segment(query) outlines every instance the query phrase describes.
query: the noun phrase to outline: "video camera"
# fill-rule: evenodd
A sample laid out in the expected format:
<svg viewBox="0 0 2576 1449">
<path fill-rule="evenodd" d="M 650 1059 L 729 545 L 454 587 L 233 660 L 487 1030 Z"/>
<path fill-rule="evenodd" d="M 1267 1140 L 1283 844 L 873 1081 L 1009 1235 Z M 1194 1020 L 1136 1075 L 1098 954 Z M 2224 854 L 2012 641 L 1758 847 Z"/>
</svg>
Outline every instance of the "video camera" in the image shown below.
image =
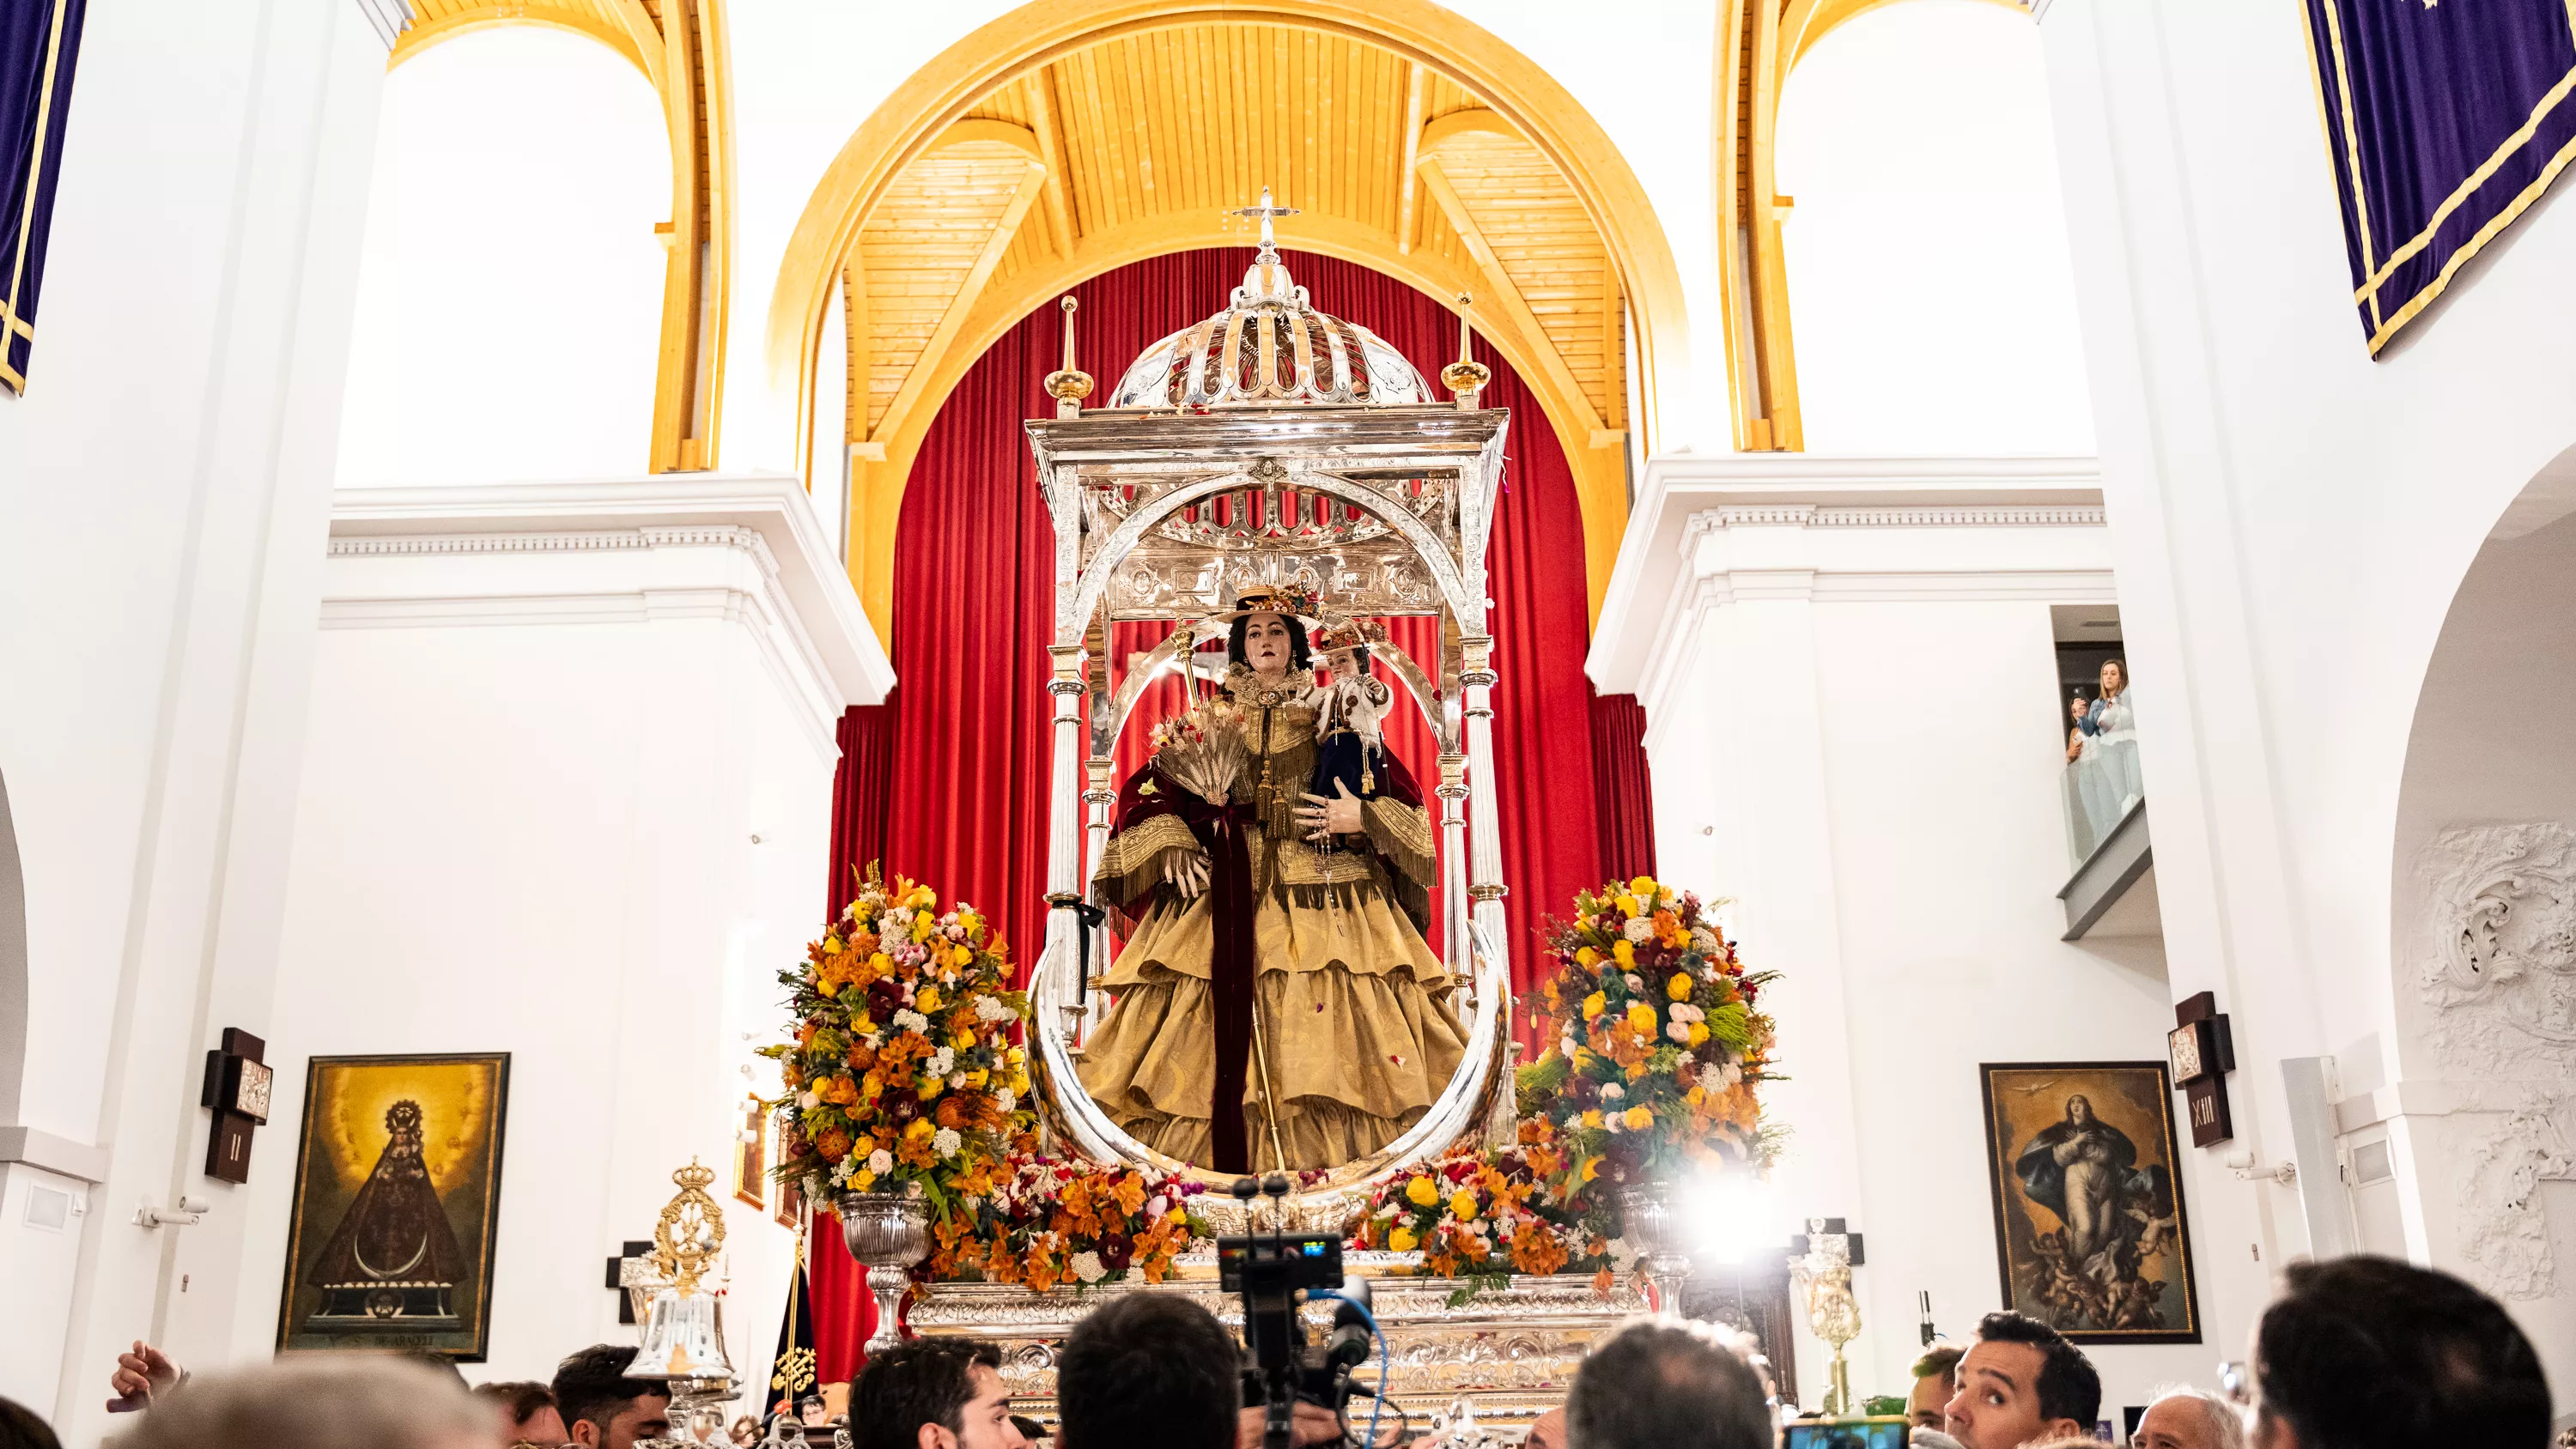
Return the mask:
<svg viewBox="0 0 2576 1449">
<path fill-rule="evenodd" d="M 1217 1245 L 1222 1289 L 1242 1298 L 1249 1365 L 1244 1371 L 1246 1407 L 1265 1408 L 1264 1449 L 1291 1449 L 1293 1405 L 1301 1399 L 1343 1415 L 1354 1390 L 1349 1374 L 1369 1357 L 1374 1328 L 1366 1308 L 1367 1284 L 1362 1279 L 1336 1310 L 1333 1328 L 1322 1344 L 1308 1345 L 1297 1308 L 1311 1292 L 1333 1293 L 1344 1287 L 1340 1237 L 1326 1234 L 1290 1235 L 1275 1231 L 1219 1238 Z M 1263 1182 L 1246 1176 L 1232 1184 L 1232 1195 L 1248 1205 L 1264 1193 L 1278 1203 L 1290 1189 L 1285 1175 L 1273 1175 Z"/>
</svg>

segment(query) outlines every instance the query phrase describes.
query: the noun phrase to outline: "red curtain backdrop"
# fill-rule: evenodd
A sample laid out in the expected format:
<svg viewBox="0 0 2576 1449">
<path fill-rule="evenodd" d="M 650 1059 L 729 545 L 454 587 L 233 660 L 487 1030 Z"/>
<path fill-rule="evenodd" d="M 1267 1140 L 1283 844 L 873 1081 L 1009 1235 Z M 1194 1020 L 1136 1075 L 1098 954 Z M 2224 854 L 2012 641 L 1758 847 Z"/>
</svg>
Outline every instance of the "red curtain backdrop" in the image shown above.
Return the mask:
<svg viewBox="0 0 2576 1449">
<path fill-rule="evenodd" d="M 1605 877 L 1623 879 L 1656 874 L 1651 781 L 1643 741 L 1647 720 L 1638 698 L 1632 694 L 1596 695 L 1592 702 L 1593 783 L 1597 814 L 1597 852 Z"/>
<path fill-rule="evenodd" d="M 1041 307 L 985 353 L 943 405 L 912 470 L 897 535 L 891 655 L 900 683 L 885 705 L 844 722 L 830 873 L 833 911 L 848 898 L 852 871 L 872 859 L 985 910 L 1024 963 L 1044 939 L 1051 532 L 1020 423 L 1052 412 L 1040 380 L 1059 363 L 1061 313 Z M 1583 525 L 1569 467 L 1544 412 L 1510 366 L 1480 341 L 1479 358 L 1495 369 L 1484 402 L 1511 410 L 1505 477 L 1489 564 L 1496 672 L 1493 731 L 1510 952 L 1524 987 L 1543 919 L 1564 913 L 1575 891 L 1632 869 L 1651 809 L 1639 734 L 1621 726 L 1608 751 L 1627 762 L 1604 773 L 1593 694 L 1582 667 L 1589 642 Z M 1159 338 L 1218 310 L 1252 258 L 1249 249 L 1212 249 L 1149 258 L 1078 285 L 1081 361 L 1106 394 L 1128 362 Z M 1356 264 L 1291 252 L 1284 259 L 1320 309 L 1374 329 L 1430 378 L 1455 354 L 1456 315 L 1427 295 Z M 859 1285 L 863 1275 L 827 1231 L 810 1254 L 817 1340 L 824 1380 L 848 1377 L 873 1314 Z M 1436 752 L 1418 715 L 1400 711 L 1389 740 L 1420 780 L 1436 781 Z M 1128 625 L 1115 631 L 1112 674 L 1165 635 L 1165 625 Z M 1393 621 L 1396 641 L 1432 668 L 1436 635 L 1424 621 Z M 1128 735 L 1181 702 L 1177 677 L 1141 705 Z M 1136 745 L 1121 742 L 1121 765 L 1141 763 Z"/>
</svg>

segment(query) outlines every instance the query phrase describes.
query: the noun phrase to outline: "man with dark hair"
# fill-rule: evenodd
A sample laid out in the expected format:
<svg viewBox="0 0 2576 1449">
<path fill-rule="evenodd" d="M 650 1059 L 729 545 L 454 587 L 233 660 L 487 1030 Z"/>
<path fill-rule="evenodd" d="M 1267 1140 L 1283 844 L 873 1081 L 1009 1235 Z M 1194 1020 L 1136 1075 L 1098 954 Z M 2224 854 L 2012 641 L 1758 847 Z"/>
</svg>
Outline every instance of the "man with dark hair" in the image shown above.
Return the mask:
<svg viewBox="0 0 2576 1449">
<path fill-rule="evenodd" d="M 1149 1444 L 1159 1449 L 1234 1449 L 1243 1390 L 1243 1350 L 1212 1314 L 1181 1297 L 1141 1291 L 1118 1295 L 1085 1317 L 1063 1343 L 1057 1370 L 1061 1449 L 1128 1449 Z"/>
<path fill-rule="evenodd" d="M 503 1421 L 503 1437 L 507 1445 L 534 1445 L 544 1449 L 555 1449 L 566 1441 L 568 1431 L 556 1406 L 555 1396 L 547 1384 L 531 1381 L 497 1381 L 473 1387 L 473 1394 L 496 1405 Z"/>
<path fill-rule="evenodd" d="M 1632 1322 L 1595 1346 L 1578 1371 L 1568 1395 L 1565 1421 L 1567 1449 L 1769 1449 L 1776 1437 L 1761 1379 L 1730 1347 L 1726 1339 L 1704 1325 L 1665 1317 Z"/>
<path fill-rule="evenodd" d="M 1958 1390 L 1945 1407 L 1947 1432 L 1967 1449 L 2013 1449 L 2045 1438 L 2092 1433 L 2099 1409 L 2101 1391 L 2099 1375 L 2086 1357 L 2053 1327 L 2016 1312 L 1988 1314 L 1977 1327 L 1977 1341 L 1966 1350 L 1957 1367 Z"/>
<path fill-rule="evenodd" d="M 1958 1390 L 1958 1367 L 1965 1350 L 1956 1343 L 1943 1340 L 1932 1343 L 1912 1366 L 1913 1384 L 1907 1400 L 1905 1412 L 1912 1426 L 1939 1430 L 1944 1427 L 1944 1407 Z"/>
<path fill-rule="evenodd" d="M 1025 1449 L 1026 1441 L 1011 1418 L 1008 1393 L 999 1374 L 1001 1355 L 997 1344 L 971 1339 L 921 1339 L 870 1356 L 851 1390 L 849 1417 L 856 1449 Z"/>
<path fill-rule="evenodd" d="M 635 1347 L 597 1344 L 570 1355 L 559 1363 L 551 1388 L 572 1444 L 582 1449 L 632 1449 L 638 1440 L 668 1436 L 668 1382 L 625 1376 L 637 1353 Z"/>
<path fill-rule="evenodd" d="M 2548 1387 L 2533 1347 L 2498 1303 L 2456 1277 L 2386 1258 L 2355 1256 L 2289 1267 L 2280 1296 L 2266 1309 L 2256 1329 L 2254 1355 L 2260 1405 L 2253 1436 L 2257 1449 L 2379 1449 L 2440 1444 L 2495 1449 L 2540 1449 L 2548 1440 L 2551 1414 Z"/>
</svg>

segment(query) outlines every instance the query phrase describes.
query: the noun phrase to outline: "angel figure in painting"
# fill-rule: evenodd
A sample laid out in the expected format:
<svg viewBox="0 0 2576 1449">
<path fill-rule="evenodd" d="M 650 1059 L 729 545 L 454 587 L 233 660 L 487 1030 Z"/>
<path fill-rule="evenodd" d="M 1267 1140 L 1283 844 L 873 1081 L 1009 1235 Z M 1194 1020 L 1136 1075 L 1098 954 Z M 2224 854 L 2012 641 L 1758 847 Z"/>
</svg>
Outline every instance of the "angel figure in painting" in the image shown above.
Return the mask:
<svg viewBox="0 0 2576 1449">
<path fill-rule="evenodd" d="M 1114 912 L 1126 941 L 1103 981 L 1116 1003 L 1084 1048 L 1082 1086 L 1121 1129 L 1148 1148 L 1217 1172 L 1334 1167 L 1372 1154 L 1421 1118 L 1461 1064 L 1465 1036 L 1449 1004 L 1452 980 L 1423 935 L 1437 873 L 1435 841 L 1421 791 L 1400 764 L 1380 749 L 1359 758 L 1374 788 L 1319 778 L 1318 705 L 1307 628 L 1314 601 L 1284 590 L 1262 590 L 1237 601 L 1222 693 L 1159 732 L 1156 758 L 1126 781 L 1092 887 L 1096 901 Z"/>
</svg>

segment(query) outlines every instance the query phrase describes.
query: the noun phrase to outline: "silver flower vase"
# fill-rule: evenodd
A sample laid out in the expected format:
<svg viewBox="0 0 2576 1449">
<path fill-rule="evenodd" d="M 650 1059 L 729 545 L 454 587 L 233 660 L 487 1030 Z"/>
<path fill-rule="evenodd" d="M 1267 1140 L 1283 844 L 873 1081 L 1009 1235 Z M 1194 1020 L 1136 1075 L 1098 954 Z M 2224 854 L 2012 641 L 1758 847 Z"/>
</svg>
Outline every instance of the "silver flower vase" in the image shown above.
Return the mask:
<svg viewBox="0 0 2576 1449">
<path fill-rule="evenodd" d="M 1618 1194 L 1625 1238 L 1641 1252 L 1641 1265 L 1654 1292 L 1659 1311 L 1682 1317 L 1682 1282 L 1692 1273 L 1692 1261 L 1683 1247 L 1683 1234 L 1669 1183 L 1651 1181 L 1624 1186 Z"/>
<path fill-rule="evenodd" d="M 855 1261 L 868 1267 L 867 1282 L 877 1304 L 877 1328 L 863 1348 L 870 1355 L 899 1345 L 904 1339 L 898 1326 L 901 1303 L 910 1285 L 909 1269 L 929 1255 L 929 1204 L 922 1198 L 892 1193 L 848 1192 L 836 1197 L 846 1247 Z"/>
</svg>

